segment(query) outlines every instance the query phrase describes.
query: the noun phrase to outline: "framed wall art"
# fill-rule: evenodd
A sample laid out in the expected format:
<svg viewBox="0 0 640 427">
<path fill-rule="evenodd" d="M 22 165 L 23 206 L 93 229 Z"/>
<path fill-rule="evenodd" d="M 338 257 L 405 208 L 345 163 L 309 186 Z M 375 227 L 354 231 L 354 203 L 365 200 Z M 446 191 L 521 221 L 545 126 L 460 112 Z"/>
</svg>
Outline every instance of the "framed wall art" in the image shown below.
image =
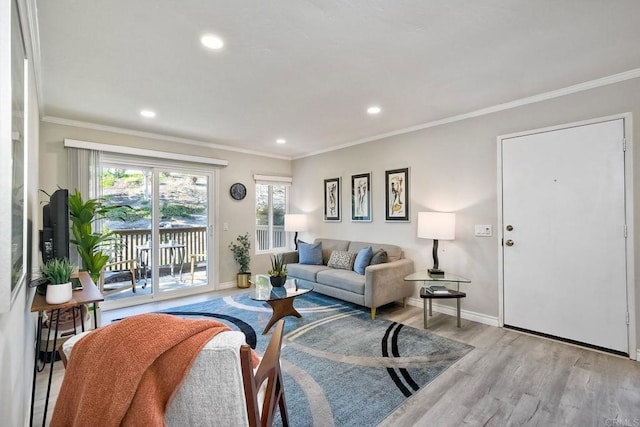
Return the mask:
<svg viewBox="0 0 640 427">
<path fill-rule="evenodd" d="M 341 222 L 341 182 L 339 178 L 324 179 L 324 221 Z"/>
<path fill-rule="evenodd" d="M 388 221 L 409 221 L 409 168 L 399 169 L 385 171 L 385 219 Z"/>
<path fill-rule="evenodd" d="M 371 211 L 371 173 L 364 173 L 351 176 L 352 195 L 351 200 L 351 220 L 355 222 L 369 222 L 372 220 Z"/>
</svg>

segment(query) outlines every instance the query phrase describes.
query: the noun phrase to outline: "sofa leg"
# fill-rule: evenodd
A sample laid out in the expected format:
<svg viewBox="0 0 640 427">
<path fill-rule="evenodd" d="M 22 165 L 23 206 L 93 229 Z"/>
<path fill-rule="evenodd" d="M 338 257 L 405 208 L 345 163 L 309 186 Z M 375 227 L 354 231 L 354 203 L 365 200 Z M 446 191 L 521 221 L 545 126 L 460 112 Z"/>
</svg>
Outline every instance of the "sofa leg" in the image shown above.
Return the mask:
<svg viewBox="0 0 640 427">
<path fill-rule="evenodd" d="M 406 308 L 407 306 L 407 297 L 404 297 L 403 300 L 403 308 Z"/>
<path fill-rule="evenodd" d="M 371 316 L 372 320 L 375 320 L 376 313 L 376 309 L 375 307 L 371 307 Z"/>
</svg>

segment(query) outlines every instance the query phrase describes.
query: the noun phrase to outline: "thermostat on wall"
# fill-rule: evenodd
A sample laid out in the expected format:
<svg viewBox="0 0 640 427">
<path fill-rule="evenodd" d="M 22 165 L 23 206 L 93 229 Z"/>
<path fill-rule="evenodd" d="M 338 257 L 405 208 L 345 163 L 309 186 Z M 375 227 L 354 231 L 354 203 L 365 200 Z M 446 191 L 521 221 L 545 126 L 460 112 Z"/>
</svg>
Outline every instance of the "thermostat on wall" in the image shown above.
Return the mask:
<svg viewBox="0 0 640 427">
<path fill-rule="evenodd" d="M 478 237 L 491 237 L 492 235 L 492 226 L 490 225 L 475 225 L 475 236 Z"/>
</svg>

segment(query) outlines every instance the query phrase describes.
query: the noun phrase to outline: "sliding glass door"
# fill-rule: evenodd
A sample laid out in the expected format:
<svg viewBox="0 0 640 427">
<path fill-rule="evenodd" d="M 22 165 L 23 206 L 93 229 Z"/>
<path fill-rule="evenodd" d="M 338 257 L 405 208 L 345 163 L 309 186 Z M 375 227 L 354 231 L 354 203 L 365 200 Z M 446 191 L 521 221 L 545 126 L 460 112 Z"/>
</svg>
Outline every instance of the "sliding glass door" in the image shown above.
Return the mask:
<svg viewBox="0 0 640 427">
<path fill-rule="evenodd" d="M 155 236 L 158 241 L 158 275 L 160 282 L 160 292 L 168 292 L 186 287 L 196 287 L 206 285 L 208 281 L 207 270 L 207 251 L 209 222 L 208 191 L 209 181 L 207 175 L 166 170 L 158 171 L 159 191 L 159 226 L 155 230 Z"/>
<path fill-rule="evenodd" d="M 106 164 L 101 167 L 101 192 L 105 205 L 118 208 L 109 212 L 104 223 L 99 225 L 103 232 L 108 231 L 113 232 L 113 238 L 103 250 L 109 255 L 108 275 L 105 275 L 104 291 L 107 300 L 113 301 L 126 299 L 134 296 L 153 295 L 153 286 L 149 286 L 151 278 L 151 260 L 148 253 L 143 248 L 148 247 L 151 241 L 153 222 L 153 169 L 124 165 Z M 133 262 L 136 286 L 135 294 L 127 284 L 132 280 L 128 271 L 129 267 L 128 262 Z M 122 260 L 122 264 L 112 264 Z M 120 286 L 123 291 L 117 291 Z"/>
<path fill-rule="evenodd" d="M 210 277 L 210 224 L 212 220 L 213 173 L 179 166 L 130 164 L 103 160 L 100 168 L 102 196 L 107 206 L 121 206 L 110 212 L 102 227 L 114 232 L 114 240 L 110 243 L 109 252 L 111 262 L 122 262 L 109 267 L 110 277 L 105 285 L 108 290 L 106 300 L 113 307 L 145 302 L 151 299 L 163 299 L 186 294 L 211 290 L 213 286 Z M 124 261 L 135 261 L 135 272 L 136 292 L 125 286 L 132 279 Z M 118 291 L 120 285 L 123 289 Z"/>
</svg>

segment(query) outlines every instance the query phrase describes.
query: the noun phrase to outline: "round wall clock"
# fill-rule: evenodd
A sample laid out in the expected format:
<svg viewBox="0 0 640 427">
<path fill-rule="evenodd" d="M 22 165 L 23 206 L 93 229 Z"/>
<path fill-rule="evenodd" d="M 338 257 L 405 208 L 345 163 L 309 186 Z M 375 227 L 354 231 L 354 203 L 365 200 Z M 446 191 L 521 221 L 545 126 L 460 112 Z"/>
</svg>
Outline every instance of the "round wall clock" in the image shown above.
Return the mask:
<svg viewBox="0 0 640 427">
<path fill-rule="evenodd" d="M 237 200 L 241 200 L 245 198 L 246 196 L 247 191 L 245 186 L 241 183 L 235 183 L 231 185 L 230 190 L 230 194 L 233 199 Z"/>
</svg>

